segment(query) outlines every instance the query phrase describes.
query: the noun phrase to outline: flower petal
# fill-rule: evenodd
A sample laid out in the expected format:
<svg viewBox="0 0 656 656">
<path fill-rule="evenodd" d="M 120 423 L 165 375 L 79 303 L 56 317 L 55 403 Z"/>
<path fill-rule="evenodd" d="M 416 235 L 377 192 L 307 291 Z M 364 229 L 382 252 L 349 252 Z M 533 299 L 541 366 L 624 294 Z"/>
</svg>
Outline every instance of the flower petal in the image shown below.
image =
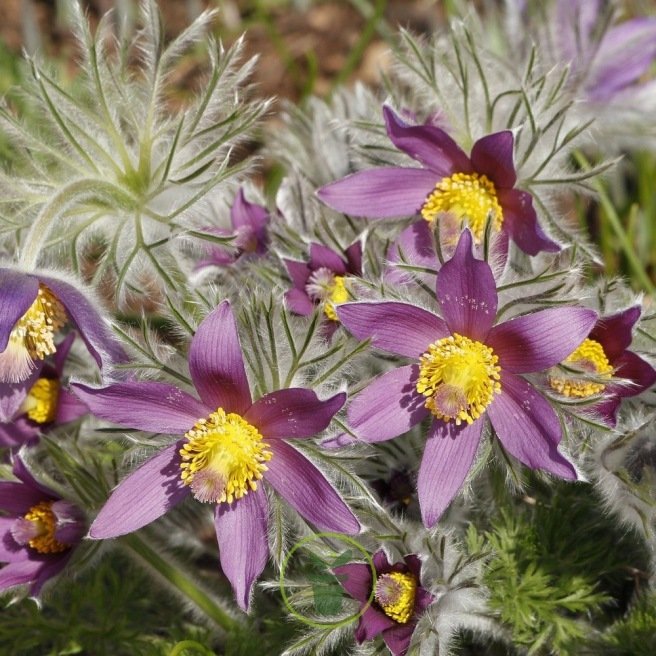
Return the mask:
<svg viewBox="0 0 656 656">
<path fill-rule="evenodd" d="M 262 230 L 267 224 L 269 217 L 267 210 L 263 206 L 246 200 L 243 188 L 241 188 L 236 196 L 231 209 L 231 220 L 234 228 L 248 228 L 257 231 Z"/>
<path fill-rule="evenodd" d="M 234 412 L 242 416 L 251 404 L 250 389 L 244 366 L 243 356 L 235 319 L 229 301 L 224 301 L 202 321 L 192 340 L 189 352 L 189 367 L 193 382 L 203 402 L 212 409 L 222 408 L 227 412 Z"/>
<path fill-rule="evenodd" d="M 13 562 L 5 566 L 0 569 L 0 592 L 18 585 L 29 583 L 35 580 L 39 571 L 43 566 L 43 560 L 22 560 L 24 561 Z"/>
<path fill-rule="evenodd" d="M 222 570 L 230 582 L 238 605 L 243 611 L 248 611 L 253 584 L 265 567 L 269 556 L 267 537 L 268 511 L 267 499 L 263 487 L 259 486 L 257 490 L 250 492 L 231 504 L 223 503 L 217 505 L 215 511 L 215 526 Z"/>
<path fill-rule="evenodd" d="M 0 517 L 0 563 L 15 562 L 28 559 L 29 554 L 25 546 L 17 543 L 12 534 L 11 530 L 16 520 L 16 517 Z"/>
<path fill-rule="evenodd" d="M 415 622 L 409 621 L 407 624 L 397 625 L 383 632 L 383 639 L 388 648 L 393 656 L 405 656 L 410 645 L 416 624 Z"/>
<path fill-rule="evenodd" d="M 470 470 L 479 445 L 483 426 L 483 419 L 479 419 L 470 425 L 464 423 L 457 427 L 453 422 L 448 423 L 438 420 L 434 421 L 429 433 L 422 458 L 418 476 L 417 489 L 423 524 L 430 529 L 440 518 L 460 489 Z"/>
<path fill-rule="evenodd" d="M 491 268 L 487 263 L 474 257 L 472 251 L 472 237 L 469 230 L 463 230 L 455 252 L 451 260 L 445 263 L 438 273 L 436 282 L 437 298 L 447 325 L 452 333 L 457 333 L 475 340 L 484 341 L 495 319 L 497 308 L 497 296 L 496 285 Z"/>
<path fill-rule="evenodd" d="M 550 404 L 532 385 L 522 378 L 507 372 L 501 372 L 501 393 L 497 395 L 486 411 L 497 435 L 503 446 L 509 453 L 531 469 L 542 469 L 568 480 L 577 480 L 577 474 L 571 463 L 558 452 L 557 447 L 561 439 L 561 427 L 559 419 Z"/>
<path fill-rule="evenodd" d="M 65 552 L 51 556 L 43 561 L 42 565 L 37 572 L 33 583 L 30 588 L 30 597 L 38 597 L 43 586 L 51 579 L 60 573 L 65 567 L 73 553 L 71 549 Z"/>
<path fill-rule="evenodd" d="M 359 276 L 362 276 L 362 262 L 363 248 L 361 238 L 352 244 L 344 251 L 347 259 L 347 269 L 349 273 Z"/>
<path fill-rule="evenodd" d="M 283 261 L 295 288 L 300 290 L 304 290 L 311 272 L 310 269 L 306 263 L 294 260 L 284 259 Z"/>
<path fill-rule="evenodd" d="M 362 440 L 370 443 L 388 440 L 404 433 L 423 420 L 430 413 L 424 406 L 425 398 L 416 389 L 419 367 L 415 365 L 407 365 L 387 372 L 375 379 L 351 400 L 347 413 L 349 427 Z"/>
<path fill-rule="evenodd" d="M 33 506 L 44 500 L 44 496 L 42 492 L 37 489 L 34 489 L 22 483 L 5 481 L 0 481 L 0 510 L 4 511 L 16 516 L 23 515 Z"/>
<path fill-rule="evenodd" d="M 346 274 L 346 264 L 342 258 L 334 251 L 327 247 L 317 243 L 310 244 L 310 269 L 315 270 L 323 267 L 328 269 L 337 274 L 342 275 Z"/>
<path fill-rule="evenodd" d="M 17 322 L 28 310 L 36 298 L 39 287 L 38 279 L 30 275 L 0 267 L 0 352 L 4 351 L 7 347 L 10 334 Z"/>
<path fill-rule="evenodd" d="M 8 383 L 0 382 L 0 423 L 6 423 L 11 422 L 17 415 L 24 400 L 41 373 L 42 365 L 42 361 L 34 362 L 35 368 L 25 380 L 17 383 Z"/>
<path fill-rule="evenodd" d="M 426 351 L 431 343 L 450 334 L 445 322 L 431 312 L 407 303 L 382 301 L 384 302 L 362 302 L 344 303 L 335 308 L 341 323 L 359 340 L 370 338 L 374 347 L 394 354 L 418 359 L 420 355 Z"/>
<path fill-rule="evenodd" d="M 329 425 L 335 413 L 339 411 L 346 401 L 346 393 L 339 393 L 324 401 L 319 400 L 314 391 L 307 389 L 291 388 L 279 390 L 263 396 L 251 406 L 245 414 L 244 418 L 259 429 L 265 439 L 286 438 L 300 438 L 311 437 L 323 430 Z"/>
<path fill-rule="evenodd" d="M 89 413 L 88 407 L 77 397 L 63 388 L 59 393 L 56 415 L 54 422 L 58 425 L 74 421 Z"/>
<path fill-rule="evenodd" d="M 141 381 L 116 383 L 104 388 L 92 388 L 80 383 L 73 383 L 69 386 L 73 392 L 89 409 L 91 413 L 98 417 L 125 427 L 146 431 L 168 434 L 185 434 L 198 420 L 207 416 L 209 412 L 206 406 L 185 392 L 174 386 L 166 383 Z"/>
<path fill-rule="evenodd" d="M 401 232 L 388 250 L 386 256 L 389 263 L 385 276 L 386 283 L 395 284 L 406 284 L 412 282 L 415 276 L 423 274 L 412 273 L 394 265 L 405 264 L 429 268 L 436 271 L 441 267 L 435 251 L 431 229 L 427 221 L 421 220 L 412 224 Z"/>
<path fill-rule="evenodd" d="M 293 507 L 307 520 L 322 529 L 356 535 L 360 530 L 360 525 L 357 519 L 336 490 L 319 469 L 297 450 L 282 440 L 277 440 L 270 443 L 273 456 L 267 464 L 268 469 L 264 474 L 265 480 Z"/>
<path fill-rule="evenodd" d="M 95 539 L 111 538 L 130 533 L 139 529 L 157 519 L 183 500 L 189 493 L 189 488 L 183 485 L 180 475 L 180 457 L 179 452 L 183 442 L 179 440 L 148 460 L 120 483 L 114 490 L 91 526 L 89 536 Z"/>
<path fill-rule="evenodd" d="M 316 193 L 323 202 L 334 209 L 347 214 L 375 219 L 380 218 L 392 218 L 412 216 L 418 212 L 440 178 L 434 172 L 424 169 L 396 167 L 382 167 L 360 171 L 320 188 Z"/>
<path fill-rule="evenodd" d="M 447 177 L 457 172 L 467 173 L 472 171 L 472 164 L 467 156 L 452 138 L 443 130 L 432 125 L 408 125 L 398 117 L 390 107 L 384 105 L 383 112 L 388 136 L 396 147 L 424 165 L 434 173 L 434 185 L 441 177 Z"/>
<path fill-rule="evenodd" d="M 522 373 L 542 371 L 559 363 L 574 351 L 588 335 L 598 315 L 593 310 L 573 307 L 562 308 L 551 308 L 514 318 L 493 328 L 488 335 L 486 342 L 499 358 L 499 364 L 503 369 L 516 373 Z"/>
<path fill-rule="evenodd" d="M 355 632 L 355 640 L 360 643 L 370 640 L 379 635 L 385 630 L 397 625 L 395 621 L 370 604 L 361 616 Z"/>
<path fill-rule="evenodd" d="M 8 447 L 15 450 L 24 445 L 32 446 L 38 442 L 40 432 L 34 423 L 22 416 L 6 424 L 0 424 L 0 446 Z"/>
<path fill-rule="evenodd" d="M 632 339 L 632 329 L 639 319 L 641 314 L 641 307 L 637 305 L 627 309 L 606 317 L 600 317 L 590 333 L 589 338 L 599 342 L 603 348 L 605 354 L 611 363 L 623 353 L 631 345 Z"/>
<path fill-rule="evenodd" d="M 308 316 L 314 312 L 315 306 L 309 297 L 307 293 L 299 289 L 291 289 L 285 292 L 284 296 L 287 307 L 293 312 L 301 316 Z"/>
<path fill-rule="evenodd" d="M 656 370 L 647 362 L 632 351 L 625 351 L 622 355 L 615 359 L 613 364 L 616 368 L 615 376 L 631 381 L 634 385 L 624 386 L 613 386 L 613 391 L 621 397 L 628 397 L 637 395 L 649 388 L 656 382 Z"/>
<path fill-rule="evenodd" d="M 474 145 L 471 152 L 471 161 L 474 170 L 487 176 L 497 188 L 512 188 L 517 180 L 513 159 L 513 146 L 514 142 L 513 133 L 509 130 L 499 132 L 488 135 L 478 140 Z"/>
<path fill-rule="evenodd" d="M 353 598 L 363 603 L 366 603 L 371 593 L 372 585 L 372 573 L 371 568 L 368 564 L 356 563 L 352 563 L 336 567 L 332 571 L 337 578 L 342 588 Z"/>
</svg>

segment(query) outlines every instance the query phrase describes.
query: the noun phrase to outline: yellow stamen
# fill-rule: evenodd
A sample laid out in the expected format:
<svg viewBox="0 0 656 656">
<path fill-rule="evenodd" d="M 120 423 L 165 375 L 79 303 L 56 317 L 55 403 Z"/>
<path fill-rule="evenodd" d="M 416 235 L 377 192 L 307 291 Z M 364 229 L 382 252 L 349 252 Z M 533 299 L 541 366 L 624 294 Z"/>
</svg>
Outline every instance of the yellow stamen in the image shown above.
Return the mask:
<svg viewBox="0 0 656 656">
<path fill-rule="evenodd" d="M 335 321 L 339 321 L 335 308 L 335 304 L 343 303 L 349 300 L 349 294 L 345 286 L 344 276 L 335 276 L 331 284 L 328 289 L 328 294 L 324 306 L 324 313 L 328 319 Z"/>
<path fill-rule="evenodd" d="M 185 485 L 189 485 L 196 499 L 202 502 L 219 503 L 226 501 L 230 503 L 235 499 L 240 499 L 250 491 L 257 489 L 257 481 L 263 478 L 263 472 L 267 470 L 265 463 L 271 459 L 272 455 L 258 430 L 236 413 L 227 413 L 220 407 L 205 419 L 201 419 L 184 435 L 188 441 L 179 452 L 182 457 L 181 468 L 181 478 Z"/>
<path fill-rule="evenodd" d="M 503 211 L 498 201 L 495 184 L 486 176 L 478 173 L 467 174 L 463 173 L 457 173 L 447 178 L 444 178 L 437 183 L 433 192 L 429 195 L 421 209 L 421 214 L 425 220 L 432 222 L 438 218 L 441 213 L 450 213 L 462 222 L 466 221 L 473 234 L 474 240 L 478 243 L 482 242 L 485 227 L 489 217 L 492 222 L 492 228 L 496 231 L 500 231 L 503 221 Z"/>
<path fill-rule="evenodd" d="M 21 407 L 21 411 L 27 415 L 29 419 L 38 423 L 43 424 L 53 422 L 56 416 L 59 397 L 60 387 L 59 381 L 55 379 L 39 378 L 30 390 Z"/>
<path fill-rule="evenodd" d="M 413 613 L 417 587 L 416 578 L 411 573 L 393 572 L 381 575 L 377 578 L 374 595 L 376 601 L 386 615 L 399 623 L 404 624 L 408 622 Z"/>
<path fill-rule="evenodd" d="M 563 364 L 570 365 L 588 374 L 593 374 L 596 378 L 611 379 L 613 368 L 610 364 L 601 344 L 595 340 L 586 338 L 579 347 L 564 360 Z M 559 393 L 567 397 L 586 398 L 602 393 L 605 388 L 605 384 L 596 381 L 557 376 L 550 376 L 549 381 L 551 387 Z"/>
<path fill-rule="evenodd" d="M 481 415 L 492 401 L 495 394 L 501 392 L 499 360 L 491 348 L 481 343 L 455 333 L 450 336 L 439 340 L 428 347 L 428 351 L 420 357 L 420 370 L 416 388 L 419 393 L 427 397 L 425 406 L 436 417 L 446 421 L 455 420 L 456 425 L 460 425 L 465 420 L 469 425 Z"/>
<path fill-rule="evenodd" d="M 70 548 L 70 545 L 60 542 L 55 538 L 56 526 L 56 517 L 52 509 L 53 501 L 43 501 L 29 509 L 29 511 L 24 515 L 24 519 L 32 524 L 32 530 L 36 531 L 36 535 L 28 541 L 28 545 L 36 551 L 43 554 L 54 553 L 58 553 Z"/>
</svg>

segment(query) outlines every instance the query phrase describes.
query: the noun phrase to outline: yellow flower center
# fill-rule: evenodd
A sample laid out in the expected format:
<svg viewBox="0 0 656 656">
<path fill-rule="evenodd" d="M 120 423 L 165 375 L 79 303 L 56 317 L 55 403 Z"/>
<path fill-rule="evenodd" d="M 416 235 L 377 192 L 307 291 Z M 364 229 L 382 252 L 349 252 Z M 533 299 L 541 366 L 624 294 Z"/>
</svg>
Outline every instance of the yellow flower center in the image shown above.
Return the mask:
<svg viewBox="0 0 656 656">
<path fill-rule="evenodd" d="M 489 217 L 492 222 L 493 230 L 500 231 L 503 221 L 503 212 L 498 200 L 495 185 L 485 175 L 477 173 L 468 174 L 464 173 L 457 173 L 439 181 L 421 208 L 421 214 L 426 221 L 433 222 L 442 213 L 450 213 L 462 222 L 466 221 L 473 234 L 474 239 L 478 244 L 482 241 L 485 228 Z"/>
<path fill-rule="evenodd" d="M 436 417 L 446 421 L 455 420 L 456 426 L 465 420 L 469 425 L 481 415 L 492 401 L 495 393 L 501 392 L 500 377 L 500 368 L 497 363 L 498 359 L 491 348 L 481 343 L 455 333 L 450 336 L 439 340 L 429 346 L 427 351 L 420 358 L 419 378 L 416 385 L 417 391 L 426 397 L 425 407 Z"/>
<path fill-rule="evenodd" d="M 30 390 L 21 407 L 21 411 L 27 415 L 29 419 L 40 424 L 50 423 L 56 418 L 60 387 L 59 380 L 44 378 L 39 378 Z"/>
<path fill-rule="evenodd" d="M 56 518 L 52 509 L 53 501 L 43 501 L 29 509 L 29 511 L 24 515 L 24 519 L 31 524 L 30 528 L 30 534 L 34 536 L 26 543 L 32 548 L 39 553 L 46 554 L 58 553 L 70 548 L 70 545 L 60 542 L 55 538 L 56 526 Z"/>
<path fill-rule="evenodd" d="M 417 587 L 416 578 L 411 573 L 391 572 L 377 577 L 374 595 L 376 601 L 386 615 L 401 624 L 407 623 L 413 613 Z"/>
<path fill-rule="evenodd" d="M 349 294 L 345 286 L 344 277 L 342 276 L 335 276 L 333 282 L 328 291 L 328 295 L 325 301 L 324 308 L 324 313 L 328 319 L 335 321 L 339 321 L 338 317 L 335 310 L 335 304 L 343 303 L 349 300 Z"/>
<path fill-rule="evenodd" d="M 55 333 L 65 325 L 67 321 L 66 311 L 61 303 L 46 286 L 40 284 L 36 298 L 28 310 L 19 320 L 10 333 L 8 345 L 5 351 L 0 354 L 2 362 L 2 380 L 6 382 L 19 382 L 27 378 L 32 369 L 34 360 L 44 360 L 47 356 L 55 353 L 56 349 L 54 338 Z"/>
<path fill-rule="evenodd" d="M 563 364 L 570 365 L 586 373 L 591 374 L 598 378 L 611 379 L 613 368 L 610 364 L 601 344 L 594 340 L 586 338 L 579 347 L 564 360 Z M 551 387 L 559 393 L 568 397 L 585 398 L 599 394 L 605 390 L 605 384 L 596 381 L 557 376 L 551 376 L 549 380 Z"/>
<path fill-rule="evenodd" d="M 257 481 L 262 479 L 263 473 L 267 468 L 264 463 L 272 458 L 272 454 L 259 431 L 237 414 L 226 412 L 221 407 L 204 419 L 200 419 L 184 436 L 188 441 L 179 452 L 182 457 L 181 465 L 181 478 L 185 485 L 189 485 L 197 501 L 210 503 L 231 502 L 257 489 Z"/>
<path fill-rule="evenodd" d="M 324 302 L 323 310 L 327 318 L 333 321 L 339 321 L 335 308 L 336 304 L 344 303 L 349 300 L 349 293 L 345 285 L 345 277 L 340 275 L 336 275 L 327 268 L 322 267 L 312 273 L 305 288 L 310 298 Z"/>
</svg>

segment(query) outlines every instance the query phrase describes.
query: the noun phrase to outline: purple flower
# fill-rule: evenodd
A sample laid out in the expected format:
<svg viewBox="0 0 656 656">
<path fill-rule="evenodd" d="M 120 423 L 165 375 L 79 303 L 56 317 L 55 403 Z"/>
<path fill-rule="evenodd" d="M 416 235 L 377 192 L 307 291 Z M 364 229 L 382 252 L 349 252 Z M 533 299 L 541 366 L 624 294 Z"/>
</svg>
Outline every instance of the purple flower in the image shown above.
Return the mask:
<svg viewBox="0 0 656 656">
<path fill-rule="evenodd" d="M 226 250 L 218 246 L 213 246 L 208 249 L 204 258 L 196 264 L 196 270 L 212 266 L 227 266 L 235 262 L 244 255 L 252 253 L 259 255 L 265 255 L 269 241 L 266 228 L 270 218 L 267 208 L 246 200 L 243 189 L 240 189 L 235 199 L 230 212 L 232 229 L 209 228 L 205 231 L 220 236 L 236 235 L 231 245 L 236 251 Z"/>
<path fill-rule="evenodd" d="M 593 310 L 571 307 L 546 309 L 494 325 L 497 308 L 497 292 L 490 265 L 473 257 L 471 233 L 465 230 L 452 257 L 437 274 L 437 300 L 444 318 L 411 304 L 396 302 L 364 302 L 343 304 L 336 309 L 342 324 L 358 339 L 370 338 L 374 347 L 415 361 L 379 376 L 351 401 L 347 417 L 352 431 L 367 443 L 387 440 L 404 433 L 427 417 L 432 419 L 418 477 L 418 495 L 424 524 L 429 527 L 435 524 L 462 485 L 477 452 L 486 416 L 506 451 L 529 467 L 546 470 L 565 479 L 576 479 L 575 467 L 556 450 L 561 438 L 560 420 L 547 400 L 520 374 L 542 371 L 558 363 L 588 336 L 597 316 Z"/>
<path fill-rule="evenodd" d="M 77 328 L 90 353 L 100 367 L 108 362 L 121 362 L 126 360 L 125 353 L 94 306 L 84 295 L 69 283 L 50 275 L 30 274 L 6 268 L 0 268 L 0 383 L 21 383 L 34 373 L 38 362 L 55 353 L 58 347 L 55 343 L 55 335 L 70 322 Z"/>
<path fill-rule="evenodd" d="M 420 586 L 420 576 L 421 562 L 415 554 L 405 556 L 402 562 L 391 565 L 384 552 L 380 550 L 372 556 L 377 578 L 374 583 L 370 564 L 353 563 L 337 567 L 333 570 L 343 588 L 366 609 L 361 616 L 355 634 L 358 644 L 380 635 L 394 656 L 404 656 L 407 651 L 416 625 L 421 615 L 434 600 L 433 595 Z M 373 591 L 373 602 L 369 602 Z"/>
<path fill-rule="evenodd" d="M 86 529 L 83 514 L 76 506 L 59 498 L 56 494 L 36 481 L 28 471 L 20 459 L 15 458 L 13 472 L 20 482 L 0 481 L 0 509 L 4 514 L 0 518 L 0 562 L 6 563 L 0 570 L 0 591 L 19 585 L 30 584 L 30 595 L 38 595 L 43 585 L 63 569 L 83 536 Z"/>
<path fill-rule="evenodd" d="M 325 316 L 334 323 L 338 321 L 334 305 L 349 300 L 349 294 L 345 286 L 345 276 L 349 275 L 362 276 L 362 243 L 357 241 L 346 249 L 343 257 L 329 247 L 316 243 L 310 244 L 310 258 L 308 263 L 285 259 L 284 262 L 294 287 L 285 293 L 285 299 L 288 306 L 295 313 L 304 316 L 311 315 L 317 304 L 322 303 Z"/>
<path fill-rule="evenodd" d="M 534 255 L 541 251 L 558 251 L 559 247 L 545 235 L 538 224 L 530 193 L 515 189 L 516 175 L 513 160 L 513 133 L 507 130 L 483 137 L 475 143 L 469 158 L 445 131 L 432 125 L 407 125 L 387 106 L 383 110 L 388 134 L 394 145 L 420 163 L 422 168 L 384 167 L 360 171 L 319 189 L 317 195 L 329 206 L 344 213 L 376 219 L 420 214 L 429 222 L 446 217 L 454 218 L 461 224 L 466 222 L 472 231 L 476 242 L 480 244 L 489 217 L 495 231 L 511 239 L 526 253 Z"/>
<path fill-rule="evenodd" d="M 89 411 L 79 399 L 62 387 L 61 382 L 64 364 L 76 335 L 71 332 L 58 347 L 54 357 L 54 367 L 39 361 L 30 376 L 24 381 L 12 384 L 0 383 L 0 446 L 19 447 L 25 444 L 32 444 L 36 442 L 40 433 L 49 428 L 76 420 Z"/>
<path fill-rule="evenodd" d="M 190 373 L 200 400 L 169 384 L 154 382 L 126 382 L 95 389 L 77 383 L 71 387 L 96 416 L 129 428 L 185 436 L 150 459 L 118 485 L 90 528 L 91 538 L 110 538 L 132 532 L 155 520 L 190 494 L 201 502 L 216 503 L 215 524 L 222 568 L 231 583 L 239 606 L 247 611 L 252 584 L 262 571 L 268 558 L 267 526 L 268 504 L 265 489 L 257 482 L 263 479 L 306 519 L 323 529 L 353 534 L 359 531 L 359 522 L 321 471 L 285 440 L 311 437 L 328 426 L 333 416 L 344 404 L 345 394 L 341 393 L 321 402 L 310 389 L 284 389 L 268 394 L 253 402 L 246 374 L 235 320 L 229 302 L 225 301 L 201 323 L 192 340 L 189 353 Z"/>
<path fill-rule="evenodd" d="M 583 399 L 603 394 L 603 399 L 592 407 L 610 425 L 615 426 L 617 412 L 622 398 L 638 395 L 656 383 L 656 372 L 650 364 L 633 352 L 628 350 L 632 340 L 632 329 L 639 319 L 641 312 L 640 306 L 634 306 L 625 310 L 598 320 L 583 343 L 564 360 L 564 364 L 579 369 L 583 372 L 594 376 L 594 380 L 578 379 L 561 374 L 553 374 L 549 380 L 551 387 L 561 394 L 570 397 Z M 628 384 L 615 384 L 610 380 L 613 376 L 624 379 Z M 608 383 L 602 381 L 609 378 Z"/>
</svg>

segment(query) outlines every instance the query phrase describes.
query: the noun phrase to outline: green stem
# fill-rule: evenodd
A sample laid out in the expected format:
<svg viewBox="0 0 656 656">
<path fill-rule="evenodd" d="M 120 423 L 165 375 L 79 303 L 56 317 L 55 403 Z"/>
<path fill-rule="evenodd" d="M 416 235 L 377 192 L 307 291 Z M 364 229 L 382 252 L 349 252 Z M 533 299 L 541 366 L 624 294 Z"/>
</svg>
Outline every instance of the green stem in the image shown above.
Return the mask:
<svg viewBox="0 0 656 656">
<path fill-rule="evenodd" d="M 240 624 L 216 604 L 209 594 L 188 577 L 177 567 L 166 561 L 163 557 L 150 547 L 142 537 L 132 534 L 121 538 L 122 543 L 142 559 L 170 584 L 188 599 L 209 618 L 226 631 L 234 630 Z"/>
</svg>

